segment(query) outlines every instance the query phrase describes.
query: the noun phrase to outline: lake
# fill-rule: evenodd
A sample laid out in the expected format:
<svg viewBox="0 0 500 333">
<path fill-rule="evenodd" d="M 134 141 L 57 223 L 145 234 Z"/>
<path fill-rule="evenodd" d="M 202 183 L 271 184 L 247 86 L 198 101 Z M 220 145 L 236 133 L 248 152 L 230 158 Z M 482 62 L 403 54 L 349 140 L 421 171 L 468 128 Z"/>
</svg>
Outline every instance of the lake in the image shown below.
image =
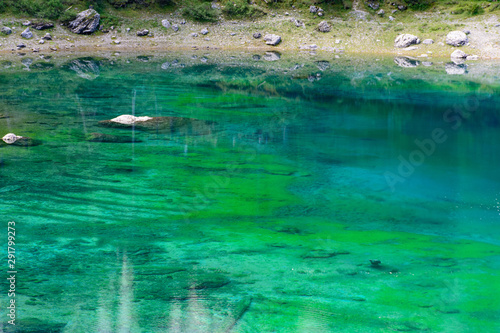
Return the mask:
<svg viewBox="0 0 500 333">
<path fill-rule="evenodd" d="M 178 53 L 18 56 L 0 56 L 0 137 L 10 133 L 30 138 L 26 144 L 0 144 L 0 218 L 4 265 L 1 299 L 2 332 L 440 332 L 498 332 L 500 328 L 500 87 L 500 63 L 474 62 L 455 64 L 445 60 L 428 63 L 408 58 L 376 58 L 326 54 L 234 53 L 188 51 Z M 108 121 L 123 114 L 154 118 L 154 125 L 119 126 Z"/>
</svg>

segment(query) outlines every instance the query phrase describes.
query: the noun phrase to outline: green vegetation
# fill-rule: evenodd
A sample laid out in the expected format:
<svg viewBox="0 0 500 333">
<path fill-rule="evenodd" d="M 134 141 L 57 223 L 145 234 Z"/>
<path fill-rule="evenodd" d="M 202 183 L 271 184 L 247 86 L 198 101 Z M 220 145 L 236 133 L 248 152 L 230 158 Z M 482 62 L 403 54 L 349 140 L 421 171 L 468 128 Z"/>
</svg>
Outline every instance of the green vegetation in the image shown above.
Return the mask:
<svg viewBox="0 0 500 333">
<path fill-rule="evenodd" d="M 329 15 L 346 18 L 348 12 L 353 9 L 353 0 L 325 0 L 321 2 L 312 0 L 218 0 L 215 5 L 209 0 L 0 0 L 0 13 L 54 20 L 66 23 L 73 19 L 78 12 L 92 5 L 101 15 L 105 24 L 116 24 L 120 21 L 119 17 L 136 18 L 144 13 L 151 14 L 157 13 L 174 12 L 180 13 L 188 19 L 203 22 L 216 22 L 223 16 L 229 19 L 250 19 L 272 13 L 278 13 L 282 10 L 292 11 L 292 6 L 303 15 L 309 15 L 313 21 L 320 20 L 321 18 L 309 13 L 309 6 L 314 4 L 321 7 Z M 405 6 L 409 9 L 405 12 L 397 12 L 399 22 L 407 22 L 406 17 L 415 11 L 439 11 L 443 13 L 468 17 L 500 10 L 500 4 L 491 1 L 447 0 L 396 0 L 393 4 Z M 390 3 L 379 0 L 380 7 L 388 13 L 396 7 Z M 364 1 L 360 1 L 359 5 L 375 17 L 376 13 L 367 6 Z"/>
<path fill-rule="evenodd" d="M 189 18 L 199 21 L 213 22 L 217 21 L 221 11 L 217 8 L 213 8 L 210 1 L 189 0 L 184 2 L 184 7 L 182 10 L 183 15 Z"/>
</svg>

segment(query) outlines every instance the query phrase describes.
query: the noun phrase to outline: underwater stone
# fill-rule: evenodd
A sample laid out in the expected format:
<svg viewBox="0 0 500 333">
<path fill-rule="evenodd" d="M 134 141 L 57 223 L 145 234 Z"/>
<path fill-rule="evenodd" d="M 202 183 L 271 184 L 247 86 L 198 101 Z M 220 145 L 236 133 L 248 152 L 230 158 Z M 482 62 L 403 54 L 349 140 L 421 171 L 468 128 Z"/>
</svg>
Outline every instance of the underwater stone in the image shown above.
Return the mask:
<svg viewBox="0 0 500 333">
<path fill-rule="evenodd" d="M 110 120 L 112 122 L 129 125 L 134 124 L 137 122 L 142 122 L 153 119 L 153 118 L 146 116 L 141 117 L 137 117 L 132 115 L 121 115 L 117 117 Z"/>
<path fill-rule="evenodd" d="M 376 267 L 380 266 L 381 265 L 381 261 L 376 259 L 372 259 L 370 260 L 371 266 Z"/>
<path fill-rule="evenodd" d="M 19 139 L 23 137 L 19 136 L 18 136 L 12 133 L 7 133 L 2 139 L 5 143 L 10 144 L 16 143 L 15 142 Z"/>
<path fill-rule="evenodd" d="M 127 136 L 120 136 L 112 135 L 101 133 L 90 133 L 86 138 L 87 141 L 92 142 L 116 143 L 124 143 L 141 142 L 141 140 L 137 139 Z"/>
</svg>

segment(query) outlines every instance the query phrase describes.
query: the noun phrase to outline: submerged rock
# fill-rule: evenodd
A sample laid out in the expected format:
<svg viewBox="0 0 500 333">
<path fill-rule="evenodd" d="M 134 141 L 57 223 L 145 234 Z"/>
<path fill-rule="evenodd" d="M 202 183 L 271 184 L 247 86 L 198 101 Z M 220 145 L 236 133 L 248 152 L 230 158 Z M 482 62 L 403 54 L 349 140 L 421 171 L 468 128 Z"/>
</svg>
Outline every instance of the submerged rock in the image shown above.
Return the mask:
<svg viewBox="0 0 500 333">
<path fill-rule="evenodd" d="M 120 136 L 112 135 L 101 133 L 90 133 L 90 134 L 86 136 L 86 141 L 93 142 L 114 143 L 124 143 L 141 142 L 141 140 L 137 139 L 127 136 Z"/>
<path fill-rule="evenodd" d="M 18 136 L 13 133 L 9 133 L 2 137 L 2 141 L 7 144 L 9 145 L 20 146 L 36 146 L 41 144 L 41 142 L 28 137 Z"/>
<path fill-rule="evenodd" d="M 446 44 L 451 45 L 457 47 L 462 46 L 468 43 L 468 39 L 466 34 L 462 31 L 451 31 L 446 37 Z"/>
<path fill-rule="evenodd" d="M 264 40 L 268 46 L 269 45 L 275 46 L 278 45 L 281 41 L 281 36 L 273 34 L 268 34 L 264 36 Z"/>
<path fill-rule="evenodd" d="M 99 121 L 100 126 L 115 128 L 134 128 L 139 130 L 148 131 L 175 132 L 182 132 L 188 134 L 194 134 L 199 135 L 212 133 L 214 122 L 191 118 L 175 117 L 149 117 L 145 116 L 141 117 L 136 117 L 132 115 L 123 115 L 109 120 Z"/>
<path fill-rule="evenodd" d="M 68 26 L 73 33 L 82 34 L 90 34 L 94 32 L 98 29 L 99 25 L 100 18 L 100 14 L 96 11 L 91 8 L 84 11 L 80 12 L 74 20 L 70 22 Z"/>
<path fill-rule="evenodd" d="M 414 44 L 418 44 L 420 43 L 420 39 L 416 36 L 409 34 L 402 34 L 398 36 L 397 36 L 394 42 L 394 46 L 398 48 L 405 48 L 410 46 Z"/>
</svg>

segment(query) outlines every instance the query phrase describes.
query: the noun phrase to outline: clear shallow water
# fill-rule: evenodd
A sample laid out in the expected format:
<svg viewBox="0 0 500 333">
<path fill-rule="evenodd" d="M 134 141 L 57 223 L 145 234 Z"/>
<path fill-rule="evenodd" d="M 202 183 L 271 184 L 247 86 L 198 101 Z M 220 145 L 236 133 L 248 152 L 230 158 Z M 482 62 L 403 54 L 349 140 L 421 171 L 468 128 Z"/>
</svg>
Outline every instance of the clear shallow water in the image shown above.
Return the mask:
<svg viewBox="0 0 500 333">
<path fill-rule="evenodd" d="M 0 146 L 0 219 L 3 240 L 7 239 L 7 221 L 16 221 L 17 279 L 16 283 L 17 332 L 392 332 L 397 331 L 468 332 L 495 332 L 499 331 L 500 179 L 498 172 L 500 155 L 498 64 L 471 64 L 466 75 L 448 75 L 444 63 L 427 68 L 400 68 L 390 59 L 336 59 L 327 64 L 314 62 L 324 58 L 283 57 L 279 62 L 257 61 L 245 53 L 232 58 L 211 54 L 138 57 L 130 56 L 62 61 L 54 59 L 4 60 L 0 77 L 0 136 L 10 132 L 40 140 L 42 144 L 34 147 Z M 213 122 L 168 130 L 145 131 L 101 127 L 98 122 L 123 114 L 185 117 Z M 133 137 L 136 143 L 89 142 L 90 132 Z M 7 284 L 2 286 L 2 319 L 6 332 L 14 331 L 6 320 Z M 382 261 L 381 266 L 372 266 L 369 259 Z"/>
</svg>

